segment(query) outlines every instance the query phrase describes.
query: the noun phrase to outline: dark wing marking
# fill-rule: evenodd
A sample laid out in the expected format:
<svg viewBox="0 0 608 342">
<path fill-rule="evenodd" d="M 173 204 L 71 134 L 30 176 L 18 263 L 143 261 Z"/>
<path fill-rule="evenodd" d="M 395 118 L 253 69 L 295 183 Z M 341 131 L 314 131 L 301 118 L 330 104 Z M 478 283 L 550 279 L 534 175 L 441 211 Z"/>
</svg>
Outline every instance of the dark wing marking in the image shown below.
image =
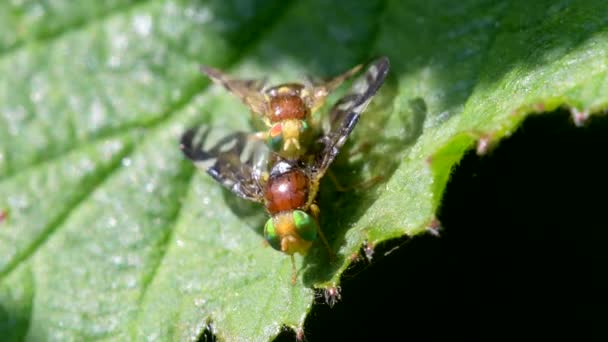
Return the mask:
<svg viewBox="0 0 608 342">
<path fill-rule="evenodd" d="M 330 128 L 326 135 L 321 139 L 323 147 L 316 156 L 313 168 L 313 177 L 318 180 L 322 177 L 339 152 L 341 148 L 357 123 L 360 116 L 383 83 L 390 67 L 389 61 L 387 57 L 382 57 L 375 60 L 371 63 L 363 76 L 355 82 L 347 94 L 339 100 L 333 107 L 330 114 Z"/>
<path fill-rule="evenodd" d="M 267 105 L 265 97 L 262 91 L 266 83 L 266 79 L 231 79 L 230 77 L 218 70 L 207 66 L 201 66 L 201 71 L 211 79 L 215 83 L 223 86 L 227 90 L 236 96 L 254 112 L 260 114 L 265 114 L 266 112 Z"/>
<path fill-rule="evenodd" d="M 266 167 L 265 154 L 260 152 L 259 147 L 266 148 L 262 145 L 258 146 L 257 142 L 250 139 L 248 134 L 243 132 L 235 132 L 222 138 L 209 148 L 203 147 L 211 131 L 210 127 L 202 126 L 189 129 L 181 136 L 180 148 L 186 157 L 193 161 L 196 165 L 204 169 L 218 182 L 240 197 L 257 202 L 262 202 L 263 196 L 261 182 L 262 173 L 261 168 Z"/>
</svg>

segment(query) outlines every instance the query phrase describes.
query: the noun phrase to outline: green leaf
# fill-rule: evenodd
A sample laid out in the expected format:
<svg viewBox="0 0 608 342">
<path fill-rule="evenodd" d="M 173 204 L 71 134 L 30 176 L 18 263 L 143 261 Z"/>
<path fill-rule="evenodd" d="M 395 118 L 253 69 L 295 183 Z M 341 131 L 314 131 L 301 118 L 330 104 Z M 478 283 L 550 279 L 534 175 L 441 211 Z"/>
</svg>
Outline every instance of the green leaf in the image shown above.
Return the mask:
<svg viewBox="0 0 608 342">
<path fill-rule="evenodd" d="M 0 244 L 0 335 L 10 340 L 196 340 L 206 328 L 224 340 L 269 340 L 285 326 L 300 329 L 316 295 L 312 289 L 338 287 L 342 273 L 364 249 L 369 257 L 377 244 L 394 238 L 419 234 L 437 224 L 435 218 L 450 171 L 467 150 L 476 146 L 481 153 L 515 130 L 527 115 L 565 107 L 577 113 L 596 113 L 608 108 L 608 8 L 603 1 L 354 1 L 350 2 L 254 0 L 214 1 L 175 0 L 82 2 L 60 0 L 48 2 L 20 1 L 0 3 Z M 181 133 L 194 119 L 227 129 L 249 129 L 249 115 L 242 104 L 218 87 L 213 87 L 197 70 L 204 63 L 243 77 L 270 75 L 272 83 L 300 79 L 306 74 L 332 76 L 377 55 L 387 55 L 393 64 L 387 81 L 361 121 L 332 170 L 347 187 L 380 176 L 380 184 L 343 193 L 325 179 L 320 191 L 321 225 L 338 257 L 333 263 L 320 243 L 306 257 L 297 259 L 300 277 L 295 287 L 290 284 L 291 267 L 289 258 L 263 245 L 260 230 L 265 219 L 263 209 L 236 198 L 183 158 L 176 144 Z"/>
</svg>

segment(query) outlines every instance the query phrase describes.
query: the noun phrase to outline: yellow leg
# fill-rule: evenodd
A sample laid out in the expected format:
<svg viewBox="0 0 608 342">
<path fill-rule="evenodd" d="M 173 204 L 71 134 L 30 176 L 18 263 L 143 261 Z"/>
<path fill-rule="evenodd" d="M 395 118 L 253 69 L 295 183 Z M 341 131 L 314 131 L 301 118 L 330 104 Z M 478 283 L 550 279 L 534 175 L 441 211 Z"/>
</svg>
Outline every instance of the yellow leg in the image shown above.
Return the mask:
<svg viewBox="0 0 608 342">
<path fill-rule="evenodd" d="M 297 274 L 295 262 L 295 258 L 293 254 L 291 255 L 290 255 L 292 267 L 292 274 L 291 282 L 295 287 L 297 280 Z"/>
<path fill-rule="evenodd" d="M 323 232 L 320 228 L 319 224 L 317 224 L 317 228 L 318 234 L 320 237 L 323 243 L 326 247 L 327 248 L 330 260 L 332 263 L 335 259 L 335 255 L 326 238 Z M 319 219 L 320 210 L 318 206 L 315 203 L 311 204 L 310 209 L 311 213 L 317 222 L 318 223 L 319 221 L 318 217 Z"/>
</svg>

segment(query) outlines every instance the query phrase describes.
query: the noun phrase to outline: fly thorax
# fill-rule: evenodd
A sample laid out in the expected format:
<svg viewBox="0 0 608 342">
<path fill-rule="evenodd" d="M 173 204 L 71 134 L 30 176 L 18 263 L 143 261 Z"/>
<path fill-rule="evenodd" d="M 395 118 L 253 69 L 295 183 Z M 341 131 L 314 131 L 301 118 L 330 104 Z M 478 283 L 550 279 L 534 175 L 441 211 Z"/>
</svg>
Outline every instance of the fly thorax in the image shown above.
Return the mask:
<svg viewBox="0 0 608 342">
<path fill-rule="evenodd" d="M 277 122 L 292 119 L 297 119 L 301 120 L 305 119 L 310 115 L 310 111 L 303 99 L 298 94 L 288 93 L 282 93 L 280 92 L 270 98 L 268 109 L 269 111 L 268 116 L 272 122 Z"/>
</svg>

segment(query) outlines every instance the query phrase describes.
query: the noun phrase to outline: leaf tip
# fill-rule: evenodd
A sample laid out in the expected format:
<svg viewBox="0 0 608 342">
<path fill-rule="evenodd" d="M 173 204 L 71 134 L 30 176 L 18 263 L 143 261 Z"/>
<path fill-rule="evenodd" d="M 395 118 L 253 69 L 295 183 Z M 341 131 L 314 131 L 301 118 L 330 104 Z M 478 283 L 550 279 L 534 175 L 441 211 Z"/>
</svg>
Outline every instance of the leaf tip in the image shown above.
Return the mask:
<svg viewBox="0 0 608 342">
<path fill-rule="evenodd" d="M 374 244 L 369 242 L 366 240 L 363 247 L 364 254 L 368 262 L 371 262 L 373 258 L 374 252 Z"/>
<path fill-rule="evenodd" d="M 578 127 L 582 127 L 587 121 L 588 120 L 590 115 L 588 110 L 579 110 L 575 107 L 572 107 L 570 111 L 573 120 L 575 125 Z"/>
<path fill-rule="evenodd" d="M 429 223 L 425 228 L 427 232 L 436 237 L 440 237 L 443 228 L 440 221 L 435 217 L 433 217 Z"/>
<path fill-rule="evenodd" d="M 476 151 L 477 155 L 481 156 L 487 154 L 487 153 L 491 148 L 493 144 L 492 140 L 492 135 L 490 134 L 485 134 L 480 137 L 479 138 L 476 145 Z"/>
<path fill-rule="evenodd" d="M 305 337 L 303 328 L 302 327 L 298 327 L 296 330 L 296 341 L 298 342 L 302 342 L 307 341 L 306 337 Z"/>
<path fill-rule="evenodd" d="M 331 309 L 338 301 L 342 300 L 341 299 L 341 288 L 338 286 L 333 285 L 323 290 L 325 291 L 323 295 L 326 303 Z"/>
</svg>

